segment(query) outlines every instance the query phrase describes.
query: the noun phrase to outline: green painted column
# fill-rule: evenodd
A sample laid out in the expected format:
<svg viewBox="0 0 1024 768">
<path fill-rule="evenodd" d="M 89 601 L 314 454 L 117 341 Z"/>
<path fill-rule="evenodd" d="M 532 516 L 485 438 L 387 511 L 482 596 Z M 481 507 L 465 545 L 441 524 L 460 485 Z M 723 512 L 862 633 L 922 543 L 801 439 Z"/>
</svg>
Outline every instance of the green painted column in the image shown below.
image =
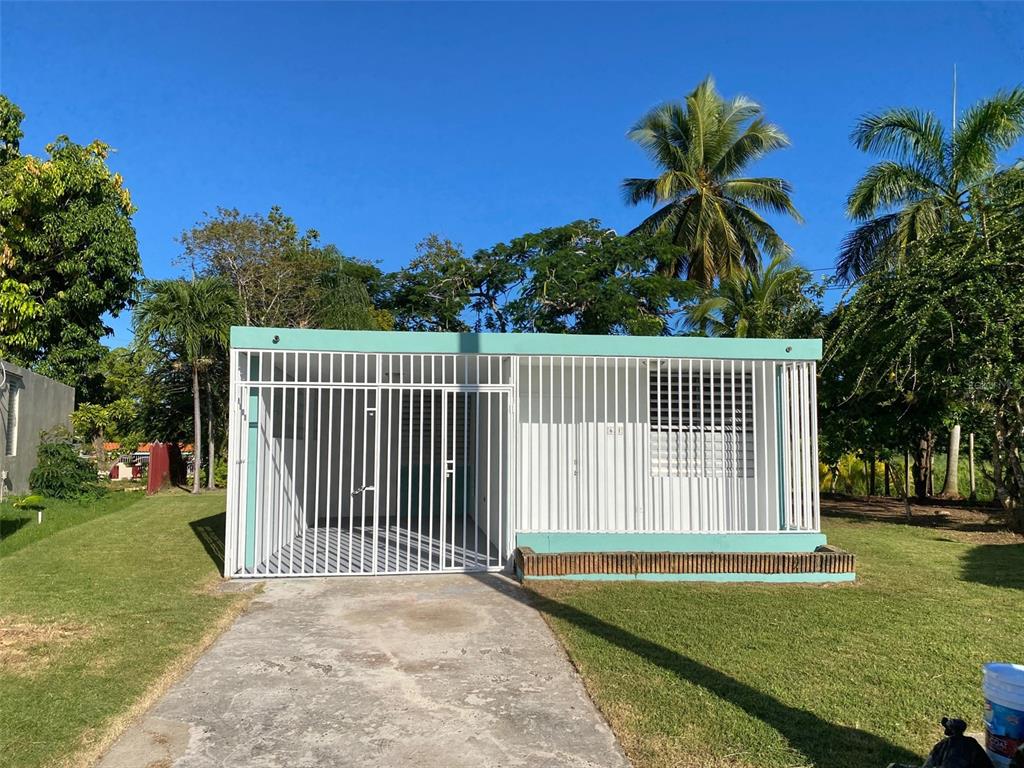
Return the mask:
<svg viewBox="0 0 1024 768">
<path fill-rule="evenodd" d="M 245 548 L 244 565 L 246 570 L 251 570 L 255 564 L 256 521 L 257 506 L 258 456 L 259 394 L 258 388 L 250 388 L 248 407 L 248 441 L 246 467 L 246 506 L 245 529 Z M 250 357 L 250 380 L 257 379 L 259 371 L 259 360 L 255 357 Z"/>
</svg>

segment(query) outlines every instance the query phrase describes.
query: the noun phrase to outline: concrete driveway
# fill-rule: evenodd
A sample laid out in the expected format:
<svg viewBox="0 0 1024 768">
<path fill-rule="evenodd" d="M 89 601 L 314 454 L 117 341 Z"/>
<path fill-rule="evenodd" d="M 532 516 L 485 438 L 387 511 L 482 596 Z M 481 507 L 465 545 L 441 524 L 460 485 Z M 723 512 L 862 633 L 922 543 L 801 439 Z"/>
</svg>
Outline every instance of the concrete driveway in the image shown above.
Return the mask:
<svg viewBox="0 0 1024 768">
<path fill-rule="evenodd" d="M 517 766 L 594 766 L 613 768 L 629 766 L 619 746 L 585 692 L 578 677 L 537 612 L 522 601 L 520 586 L 500 576 L 439 575 L 418 577 L 339 578 L 270 581 L 251 607 L 198 662 L 102 759 L 101 768 L 313 767 L 342 766 L 427 766 L 439 768 Z"/>
</svg>

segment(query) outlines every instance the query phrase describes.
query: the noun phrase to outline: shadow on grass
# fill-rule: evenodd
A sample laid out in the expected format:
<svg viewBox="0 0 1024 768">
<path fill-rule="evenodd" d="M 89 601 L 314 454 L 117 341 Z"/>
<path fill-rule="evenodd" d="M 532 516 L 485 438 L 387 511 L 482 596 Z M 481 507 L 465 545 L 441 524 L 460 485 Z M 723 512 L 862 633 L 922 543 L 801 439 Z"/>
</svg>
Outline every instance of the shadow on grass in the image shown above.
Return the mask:
<svg viewBox="0 0 1024 768">
<path fill-rule="evenodd" d="M 921 762 L 918 756 L 867 731 L 831 723 L 810 712 L 784 703 L 770 695 L 696 660 L 573 607 L 486 574 L 477 574 L 477 578 L 484 584 L 559 620 L 566 622 L 626 652 L 637 656 L 682 680 L 698 686 L 770 726 L 783 736 L 791 748 L 798 751 L 816 768 L 860 768 L 866 766 L 883 766 L 892 761 L 913 764 Z"/>
<path fill-rule="evenodd" d="M 202 544 L 207 554 L 216 566 L 218 573 L 223 574 L 224 568 L 224 543 L 226 514 L 222 512 L 215 515 L 192 521 L 188 523 L 193 533 Z"/>
<path fill-rule="evenodd" d="M 1024 543 L 1016 544 L 996 544 L 975 546 L 969 549 L 964 557 L 961 576 L 963 580 L 989 586 L 1004 587 L 1024 590 Z"/>
<path fill-rule="evenodd" d="M 0 541 L 16 532 L 31 521 L 31 517 L 4 518 L 0 519 Z"/>
</svg>

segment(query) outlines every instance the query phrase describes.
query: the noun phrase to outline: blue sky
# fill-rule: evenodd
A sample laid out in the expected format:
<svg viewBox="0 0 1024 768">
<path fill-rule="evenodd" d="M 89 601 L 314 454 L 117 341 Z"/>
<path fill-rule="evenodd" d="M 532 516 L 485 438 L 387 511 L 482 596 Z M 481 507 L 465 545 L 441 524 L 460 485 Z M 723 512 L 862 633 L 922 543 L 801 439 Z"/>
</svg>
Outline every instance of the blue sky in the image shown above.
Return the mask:
<svg viewBox="0 0 1024 768">
<path fill-rule="evenodd" d="M 788 178 L 806 224 L 777 223 L 802 264 L 828 269 L 848 224 L 842 213 L 846 193 L 868 162 L 847 140 L 858 115 L 898 104 L 933 109 L 949 120 L 952 64 L 958 64 L 961 105 L 1024 81 L 1024 9 L 1010 4 L 517 4 L 65 4 L 5 2 L 0 8 L 0 88 L 27 112 L 23 150 L 34 154 L 61 132 L 82 143 L 99 137 L 118 149 L 110 164 L 123 174 L 139 209 L 135 217 L 145 271 L 151 278 L 175 275 L 176 236 L 217 205 L 261 212 L 275 204 L 346 252 L 396 269 L 413 255 L 415 244 L 432 231 L 461 242 L 470 251 L 533 230 L 591 216 L 625 232 L 647 213 L 622 204 L 620 179 L 651 171 L 642 153 L 624 137 L 638 116 L 659 102 L 680 97 L 711 72 L 726 95 L 749 94 L 791 136 L 793 146 L 758 165 L 758 173 Z M 127 318 L 118 318 L 114 342 L 129 340 Z"/>
</svg>

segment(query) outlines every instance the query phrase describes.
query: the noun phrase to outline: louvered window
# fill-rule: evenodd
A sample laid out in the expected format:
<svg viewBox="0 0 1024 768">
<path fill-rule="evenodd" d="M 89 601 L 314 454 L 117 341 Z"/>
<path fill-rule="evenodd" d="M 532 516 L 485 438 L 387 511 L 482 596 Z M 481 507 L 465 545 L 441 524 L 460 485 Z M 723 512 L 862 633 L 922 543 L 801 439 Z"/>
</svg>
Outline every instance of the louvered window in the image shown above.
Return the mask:
<svg viewBox="0 0 1024 768">
<path fill-rule="evenodd" d="M 753 477 L 754 455 L 754 415 L 753 380 L 750 372 L 734 372 L 728 367 L 717 370 L 690 370 L 688 365 L 681 368 L 660 368 L 649 371 L 649 414 L 652 475 L 664 477 Z"/>
</svg>

